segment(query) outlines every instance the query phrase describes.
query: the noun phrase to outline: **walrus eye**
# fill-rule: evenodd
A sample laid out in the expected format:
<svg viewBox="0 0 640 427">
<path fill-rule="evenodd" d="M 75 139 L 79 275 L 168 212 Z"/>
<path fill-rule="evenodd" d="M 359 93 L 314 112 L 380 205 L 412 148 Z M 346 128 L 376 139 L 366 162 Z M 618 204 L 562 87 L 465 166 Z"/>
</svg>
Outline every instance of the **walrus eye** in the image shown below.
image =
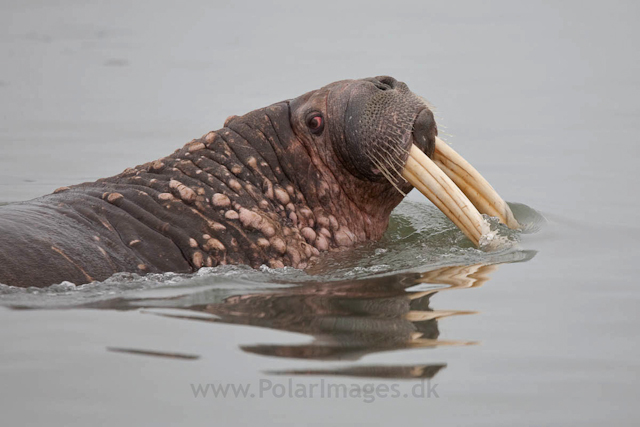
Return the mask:
<svg viewBox="0 0 640 427">
<path fill-rule="evenodd" d="M 322 115 L 318 113 L 313 113 L 307 117 L 306 123 L 312 133 L 318 135 L 323 131 L 324 125 L 324 121 Z"/>
</svg>

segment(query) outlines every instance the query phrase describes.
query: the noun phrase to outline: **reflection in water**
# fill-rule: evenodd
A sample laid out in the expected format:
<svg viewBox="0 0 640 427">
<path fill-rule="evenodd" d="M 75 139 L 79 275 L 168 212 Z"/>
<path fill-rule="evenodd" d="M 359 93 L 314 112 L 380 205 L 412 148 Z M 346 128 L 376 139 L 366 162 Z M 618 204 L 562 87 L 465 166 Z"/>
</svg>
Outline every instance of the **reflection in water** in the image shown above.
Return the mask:
<svg viewBox="0 0 640 427">
<path fill-rule="evenodd" d="M 178 359 L 191 360 L 195 360 L 201 357 L 197 355 L 186 354 L 182 353 L 166 352 L 151 351 L 147 350 L 132 349 L 116 347 L 107 347 L 107 350 L 112 352 L 121 353 L 134 354 L 138 355 L 159 357 L 166 358 Z"/>
<path fill-rule="evenodd" d="M 476 264 L 459 266 L 447 266 L 421 273 L 404 273 L 382 277 L 303 284 L 298 286 L 220 297 L 219 293 L 211 289 L 201 292 L 152 300 L 148 299 L 117 299 L 91 304 L 90 307 L 123 310 L 144 308 L 149 309 L 180 308 L 179 313 L 169 313 L 163 310 L 148 310 L 155 315 L 208 322 L 247 325 L 300 333 L 313 337 L 311 342 L 303 344 L 255 344 L 241 347 L 243 351 L 273 357 L 324 360 L 356 360 L 368 354 L 395 350 L 473 344 L 472 342 L 441 340 L 438 323 L 442 317 L 474 313 L 472 312 L 430 308 L 431 297 L 438 292 L 477 287 L 489 280 L 489 274 L 498 268 L 498 264 Z M 439 364 L 422 364 L 406 366 L 348 366 L 336 369 L 292 370 L 268 372 L 272 374 L 305 375 L 331 375 L 386 378 L 430 378 L 447 365 Z M 524 261 L 534 256 L 535 252 L 517 252 L 518 256 L 502 262 Z M 130 353 L 159 355 L 145 350 L 115 349 Z"/>
<path fill-rule="evenodd" d="M 430 379 L 447 365 L 445 364 L 434 364 L 430 365 L 392 366 L 358 366 L 334 369 L 298 370 L 272 371 L 267 372 L 268 374 L 281 375 L 304 375 L 308 376 L 312 375 L 325 376 L 323 375 L 356 377 L 377 378 L 402 379 Z"/>
</svg>

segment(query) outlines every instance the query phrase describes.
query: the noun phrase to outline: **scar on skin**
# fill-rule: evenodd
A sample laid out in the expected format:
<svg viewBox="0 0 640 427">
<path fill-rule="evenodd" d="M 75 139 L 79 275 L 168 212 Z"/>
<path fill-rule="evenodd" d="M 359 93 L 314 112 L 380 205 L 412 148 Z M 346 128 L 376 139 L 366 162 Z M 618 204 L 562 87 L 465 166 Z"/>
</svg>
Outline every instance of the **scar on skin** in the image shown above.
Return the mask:
<svg viewBox="0 0 640 427">
<path fill-rule="evenodd" d="M 115 232 L 114 228 L 111 225 L 107 220 L 101 219 L 100 220 L 103 226 L 109 230 L 109 231 L 114 232 Z"/>
<path fill-rule="evenodd" d="M 139 264 L 138 263 L 137 268 L 142 271 L 147 271 L 148 269 L 148 267 L 144 264 Z"/>
<path fill-rule="evenodd" d="M 53 193 L 54 194 L 60 193 L 71 189 L 67 186 L 62 186 L 64 187 L 60 187 L 54 190 Z"/>
<path fill-rule="evenodd" d="M 274 198 L 273 183 L 267 179 L 265 179 L 262 186 L 263 188 L 263 192 L 267 198 L 273 200 Z"/>
<path fill-rule="evenodd" d="M 297 266 L 300 262 L 301 258 L 300 254 L 298 250 L 290 246 L 286 248 L 286 252 L 289 256 L 292 262 L 293 266 Z"/>
<path fill-rule="evenodd" d="M 262 221 L 262 217 L 258 214 L 245 208 L 240 207 L 239 212 L 239 216 L 240 220 L 244 227 L 248 227 L 254 229 L 258 229 Z"/>
<path fill-rule="evenodd" d="M 287 249 L 287 246 L 283 239 L 282 239 L 278 237 L 273 237 L 270 242 L 272 246 L 277 252 L 281 254 L 285 254 Z"/>
<path fill-rule="evenodd" d="M 263 238 L 258 238 L 256 243 L 257 243 L 258 246 L 264 249 L 268 248 L 270 246 L 270 242 L 267 239 Z"/>
<path fill-rule="evenodd" d="M 302 247 L 303 247 L 306 258 L 311 258 L 312 254 L 313 256 L 312 248 L 310 245 L 302 243 Z"/>
<path fill-rule="evenodd" d="M 207 133 L 207 134 L 205 137 L 205 142 L 207 143 L 211 143 L 214 141 L 216 134 L 216 133 L 212 131 L 212 132 Z"/>
<path fill-rule="evenodd" d="M 340 229 L 335 234 L 335 239 L 336 243 L 340 246 L 349 246 L 353 245 L 354 241 L 354 237 L 352 233 L 351 233 L 346 230 Z"/>
<path fill-rule="evenodd" d="M 320 228 L 319 233 L 319 234 L 324 236 L 328 238 L 332 238 L 331 233 L 328 229 L 323 227 L 324 228 Z"/>
<path fill-rule="evenodd" d="M 271 259 L 273 260 L 269 260 L 269 263 L 270 267 L 275 269 L 284 268 L 284 264 L 279 260 Z"/>
<path fill-rule="evenodd" d="M 275 195 L 277 200 L 284 206 L 285 206 L 290 203 L 290 199 L 289 195 L 284 189 L 280 188 L 276 188 L 275 191 Z"/>
<path fill-rule="evenodd" d="M 193 254 L 192 259 L 193 265 L 198 269 L 202 267 L 204 262 L 204 258 L 203 253 L 198 251 Z"/>
<path fill-rule="evenodd" d="M 183 201 L 190 203 L 195 201 L 197 196 L 193 189 L 190 188 L 180 182 L 176 180 L 170 180 L 170 188 L 175 190 Z"/>
<path fill-rule="evenodd" d="M 324 251 L 328 250 L 329 246 L 327 238 L 323 235 L 318 235 L 315 242 L 315 246 L 318 250 L 323 251 Z"/>
<path fill-rule="evenodd" d="M 309 220 L 313 220 L 313 213 L 308 207 L 304 206 L 298 209 L 299 214 L 303 216 L 305 219 Z"/>
<path fill-rule="evenodd" d="M 103 248 L 99 246 L 97 246 L 99 250 L 108 262 L 113 270 L 115 271 L 118 269 L 111 258 Z"/>
<path fill-rule="evenodd" d="M 232 210 L 228 210 L 225 214 L 225 218 L 231 220 L 235 220 L 239 218 L 239 214 L 236 211 Z"/>
<path fill-rule="evenodd" d="M 205 220 L 208 226 L 211 230 L 219 232 L 227 230 L 225 226 L 217 222 L 211 220 L 205 217 L 203 219 Z"/>
<path fill-rule="evenodd" d="M 219 193 L 215 193 L 211 198 L 211 202 L 214 206 L 219 207 L 226 207 L 230 206 L 231 201 L 230 201 L 229 197 L 223 194 Z"/>
<path fill-rule="evenodd" d="M 261 195 L 261 194 L 256 187 L 249 183 L 245 185 L 245 190 L 251 195 L 255 198 L 259 198 Z"/>
<path fill-rule="evenodd" d="M 137 239 L 135 240 L 130 241 L 128 245 L 132 247 L 136 245 L 141 243 L 141 240 Z"/>
<path fill-rule="evenodd" d="M 201 142 L 197 142 L 193 143 L 190 143 L 192 144 L 188 147 L 188 151 L 191 152 L 197 151 L 205 148 L 205 145 Z"/>
<path fill-rule="evenodd" d="M 330 221 L 327 217 L 317 214 L 316 215 L 316 221 L 318 225 L 319 226 L 323 228 L 327 228 L 327 230 L 330 226 Z"/>
<path fill-rule="evenodd" d="M 154 172 L 161 171 L 165 166 L 165 165 L 162 161 L 158 160 L 156 160 L 150 164 L 148 169 L 150 172 Z"/>
<path fill-rule="evenodd" d="M 250 230 L 258 230 L 262 232 L 265 236 L 269 238 L 274 236 L 276 232 L 275 228 L 269 219 L 264 217 L 257 213 L 241 207 L 239 211 L 239 218 L 241 222 L 244 227 Z"/>
<path fill-rule="evenodd" d="M 231 121 L 237 117 L 239 117 L 236 115 L 231 115 L 226 119 L 224 123 L 224 127 L 227 127 Z"/>
<path fill-rule="evenodd" d="M 316 239 L 316 233 L 312 228 L 308 227 L 304 227 L 301 231 L 301 233 L 308 243 L 312 244 Z"/>
<path fill-rule="evenodd" d="M 209 251 L 213 250 L 216 251 L 225 251 L 225 248 L 223 244 L 218 240 L 214 238 L 209 238 L 203 247 L 205 250 Z"/>
<path fill-rule="evenodd" d="M 109 193 L 106 199 L 109 203 L 113 204 L 118 201 L 122 199 L 123 199 L 124 196 L 122 194 L 118 193 Z"/>
<path fill-rule="evenodd" d="M 236 180 L 235 179 L 231 179 L 228 183 L 229 187 L 236 191 L 236 192 L 241 190 L 242 188 L 241 184 Z"/>
<path fill-rule="evenodd" d="M 93 282 L 94 280 L 88 273 L 77 264 L 70 258 L 60 249 L 54 246 L 51 246 L 51 249 L 63 257 L 70 263 L 73 265 L 82 272 L 84 276 L 88 279 L 89 282 Z"/>
</svg>

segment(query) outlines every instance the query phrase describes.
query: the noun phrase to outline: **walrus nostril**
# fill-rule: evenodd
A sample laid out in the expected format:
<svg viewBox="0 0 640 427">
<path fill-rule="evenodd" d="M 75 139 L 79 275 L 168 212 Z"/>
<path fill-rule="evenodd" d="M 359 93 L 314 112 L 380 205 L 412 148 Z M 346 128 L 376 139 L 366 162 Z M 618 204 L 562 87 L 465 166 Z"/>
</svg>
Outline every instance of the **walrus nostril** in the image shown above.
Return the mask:
<svg viewBox="0 0 640 427">
<path fill-rule="evenodd" d="M 391 77 L 387 76 L 382 76 L 374 78 L 366 79 L 375 85 L 375 87 L 383 91 L 395 89 L 398 84 L 397 80 Z"/>
<path fill-rule="evenodd" d="M 392 89 L 396 87 L 398 81 L 392 77 L 388 76 L 380 76 L 382 77 L 378 77 L 379 82 L 385 85 L 386 85 Z"/>
<path fill-rule="evenodd" d="M 384 91 L 392 89 L 390 86 L 384 83 L 380 82 L 373 82 L 376 87 L 381 90 Z"/>
</svg>

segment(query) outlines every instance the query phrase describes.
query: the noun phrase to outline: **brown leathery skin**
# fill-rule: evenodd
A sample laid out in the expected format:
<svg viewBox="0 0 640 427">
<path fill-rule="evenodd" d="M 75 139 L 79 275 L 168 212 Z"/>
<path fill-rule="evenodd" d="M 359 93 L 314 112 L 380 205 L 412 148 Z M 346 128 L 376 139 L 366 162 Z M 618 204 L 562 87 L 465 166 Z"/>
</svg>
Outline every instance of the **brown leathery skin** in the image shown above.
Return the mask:
<svg viewBox="0 0 640 427">
<path fill-rule="evenodd" d="M 118 272 L 192 272 L 200 268 L 228 264 L 246 264 L 256 268 L 260 266 L 306 268 L 322 251 L 348 248 L 366 241 L 379 239 L 387 227 L 390 213 L 404 196 L 371 164 L 366 164 L 366 145 L 361 147 L 353 123 L 345 124 L 357 105 L 372 99 L 384 99 L 385 109 L 394 109 L 382 91 L 394 96 L 399 110 L 412 112 L 401 120 L 394 114 L 386 114 L 392 122 L 379 125 L 393 127 L 404 138 L 398 144 L 410 144 L 411 120 L 426 106 L 401 83 L 384 78 L 341 81 L 289 101 L 283 101 L 241 116 L 229 117 L 222 128 L 190 142 L 167 157 L 128 169 L 116 176 L 58 189 L 52 194 L 30 201 L 0 207 L 0 283 L 18 286 L 45 286 L 65 281 L 79 284 L 105 279 Z M 324 129 L 319 133 L 309 132 L 308 114 L 322 114 Z M 380 110 L 375 103 L 362 111 Z M 402 188 L 406 193 L 412 187 L 404 182 Z M 370 126 L 371 116 L 362 121 Z"/>
</svg>

